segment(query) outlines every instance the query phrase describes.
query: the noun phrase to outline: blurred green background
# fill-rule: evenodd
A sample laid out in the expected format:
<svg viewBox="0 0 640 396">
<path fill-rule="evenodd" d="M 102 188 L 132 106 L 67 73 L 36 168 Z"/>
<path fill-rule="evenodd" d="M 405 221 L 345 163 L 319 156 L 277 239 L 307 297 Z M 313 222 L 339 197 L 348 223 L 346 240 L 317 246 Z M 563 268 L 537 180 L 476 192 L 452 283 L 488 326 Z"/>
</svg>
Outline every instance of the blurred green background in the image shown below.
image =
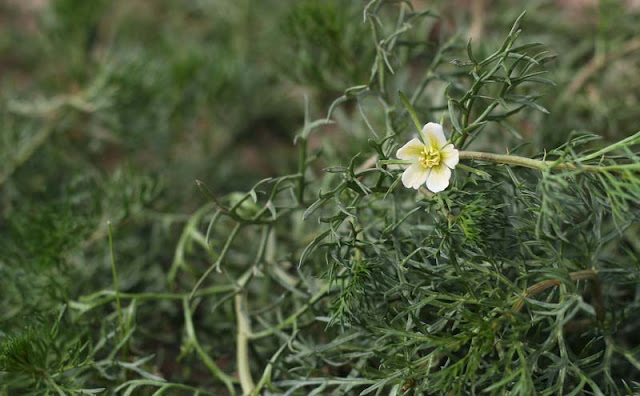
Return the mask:
<svg viewBox="0 0 640 396">
<path fill-rule="evenodd" d="M 199 178 L 219 195 L 247 190 L 260 179 L 295 172 L 298 155 L 292 140 L 303 125 L 305 96 L 314 119 L 324 117 L 330 104 L 348 87 L 367 83 L 375 51 L 368 26 L 361 21 L 364 2 L 343 0 L 187 0 L 1 0 L 0 5 L 0 269 L 0 337 L 49 324 L 60 306 L 90 293 L 112 287 L 106 223 L 113 222 L 121 291 L 137 292 L 166 290 L 166 278 L 182 228 L 191 213 L 208 201 L 194 183 Z M 556 85 L 538 102 L 551 113 L 526 112 L 513 123 L 514 131 L 495 130 L 476 147 L 499 152 L 528 141 L 530 153 L 552 148 L 565 141 L 571 131 L 592 131 L 612 141 L 637 132 L 640 103 L 640 2 L 633 0 L 538 0 L 526 2 L 528 12 L 523 27 L 528 42 L 542 42 L 556 58 L 547 66 Z M 479 52 L 498 45 L 526 3 L 507 1 L 415 1 L 416 9 L 433 8 L 441 18 L 419 26 L 414 33 L 428 47 L 459 37 L 461 59 L 469 36 Z M 139 354 L 155 353 L 159 375 L 196 384 L 208 381 L 198 369 L 177 368 L 175 361 L 180 352 L 180 306 L 164 302 L 160 310 L 139 311 Z M 354 153 L 366 149 L 371 135 L 356 108 L 347 104 L 335 111 L 336 122 L 311 139 L 311 147 L 324 150 L 333 159 L 331 165 L 346 165 Z M 93 315 L 67 325 L 70 337 L 87 337 L 87 329 L 98 329 L 103 316 Z M 408 56 L 411 62 L 398 72 L 408 81 L 419 72 L 426 59 Z M 224 340 L 218 340 L 221 360 L 224 367 Z"/>
</svg>

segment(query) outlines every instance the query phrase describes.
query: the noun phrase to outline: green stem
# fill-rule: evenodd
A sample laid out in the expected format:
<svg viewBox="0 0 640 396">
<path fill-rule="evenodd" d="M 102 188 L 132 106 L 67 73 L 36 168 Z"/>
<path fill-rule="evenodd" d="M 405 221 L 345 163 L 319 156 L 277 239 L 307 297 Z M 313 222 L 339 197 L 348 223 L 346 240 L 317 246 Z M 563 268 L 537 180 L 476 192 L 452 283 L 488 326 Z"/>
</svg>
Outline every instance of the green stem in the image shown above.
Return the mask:
<svg viewBox="0 0 640 396">
<path fill-rule="evenodd" d="M 211 265 L 199 279 L 189 295 L 189 300 L 191 300 L 195 295 L 197 291 L 205 280 L 210 274 L 214 269 L 220 272 L 220 266 L 226 255 L 232 243 L 236 237 L 242 225 L 241 223 L 237 223 L 234 227 L 229 236 L 218 258 L 215 263 Z"/>
<path fill-rule="evenodd" d="M 124 293 L 118 292 L 117 294 L 120 300 L 135 300 L 140 301 L 157 300 L 179 300 L 189 296 L 189 293 L 156 293 L 152 292 L 134 293 Z M 104 290 L 84 297 L 80 297 L 79 302 L 86 304 L 90 304 L 92 308 L 109 303 L 116 299 L 116 292 L 109 290 Z M 200 297 L 231 292 L 235 290 L 236 286 L 232 284 L 226 284 L 222 285 L 217 285 L 198 290 L 194 296 L 196 297 Z"/>
<path fill-rule="evenodd" d="M 245 294 L 241 292 L 236 295 L 234 300 L 237 325 L 236 352 L 238 372 L 241 387 L 244 395 L 250 395 L 256 387 L 250 371 L 248 346 L 249 342 L 249 336 L 251 333 L 251 328 L 247 313 Z"/>
<path fill-rule="evenodd" d="M 549 167 L 545 165 L 546 161 L 538 160 L 522 157 L 510 155 L 503 155 L 483 152 L 467 151 L 459 151 L 459 158 L 462 160 L 476 160 L 502 164 L 506 164 L 526 167 L 534 169 L 543 170 Z"/>
<path fill-rule="evenodd" d="M 410 165 L 414 163 L 416 161 L 408 160 L 395 160 L 391 159 L 393 160 L 380 160 L 379 163 L 381 165 Z"/>
<path fill-rule="evenodd" d="M 228 375 L 219 368 L 213 360 L 206 352 L 198 342 L 193 324 L 191 311 L 189 307 L 189 299 L 186 297 L 182 299 L 183 305 L 183 309 L 185 325 L 187 336 L 198 356 L 209 370 L 213 376 L 223 382 L 231 395 L 236 395 L 236 394 L 233 384 L 233 378 Z"/>
<path fill-rule="evenodd" d="M 640 171 L 640 162 L 634 163 L 607 165 L 600 166 L 598 165 L 588 165 L 579 163 L 563 163 L 556 160 L 538 160 L 520 156 L 496 154 L 487 152 L 465 151 L 459 151 L 459 156 L 460 160 L 472 160 L 489 162 L 498 164 L 513 165 L 544 171 L 550 169 L 581 171 L 596 173 L 605 172 L 615 172 Z M 412 160 L 400 160 L 393 159 L 389 160 L 381 160 L 377 163 L 381 165 L 410 165 L 416 162 Z M 583 157 L 577 161 L 585 160 Z"/>
<path fill-rule="evenodd" d="M 459 158 L 463 160 L 477 160 L 495 163 L 520 166 L 543 171 L 549 169 L 581 170 L 588 172 L 609 172 L 635 170 L 640 170 L 640 164 L 638 163 L 603 166 L 583 165 L 572 163 L 557 163 L 557 161 L 537 160 L 529 158 L 511 155 L 503 155 L 483 152 L 467 151 L 459 151 Z"/>
<path fill-rule="evenodd" d="M 608 146 L 604 148 L 589 155 L 584 156 L 580 158 L 580 161 L 584 161 L 588 160 L 595 159 L 602 156 L 611 151 L 627 147 L 633 144 L 637 144 L 640 140 L 640 130 L 634 134 L 618 142 Z"/>
<path fill-rule="evenodd" d="M 331 289 L 330 285 L 328 283 L 322 287 L 308 302 L 287 318 L 278 324 L 273 327 L 254 333 L 250 334 L 249 337 L 252 340 L 263 338 L 272 335 L 278 331 L 288 327 L 295 323 L 300 315 L 304 313 L 309 309 L 316 303 L 321 299 L 327 295 Z"/>
</svg>

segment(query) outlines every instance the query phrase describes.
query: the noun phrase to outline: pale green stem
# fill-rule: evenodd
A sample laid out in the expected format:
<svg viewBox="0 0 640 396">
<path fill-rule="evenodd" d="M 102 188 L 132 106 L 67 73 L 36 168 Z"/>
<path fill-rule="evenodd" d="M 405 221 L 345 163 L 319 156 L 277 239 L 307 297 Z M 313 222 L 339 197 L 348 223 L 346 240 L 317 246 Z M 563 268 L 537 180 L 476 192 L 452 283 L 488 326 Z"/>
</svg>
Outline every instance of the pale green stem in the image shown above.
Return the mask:
<svg viewBox="0 0 640 396">
<path fill-rule="evenodd" d="M 483 152 L 467 151 L 459 151 L 459 158 L 462 160 L 475 160 L 526 167 L 543 171 L 549 169 L 583 170 L 587 172 L 609 172 L 633 170 L 640 170 L 640 163 L 636 163 L 613 165 L 604 166 L 586 165 L 571 163 L 558 163 L 557 161 L 539 160 L 523 157 L 511 155 L 503 155 Z"/>
<path fill-rule="evenodd" d="M 226 255 L 232 243 L 236 237 L 243 223 L 237 223 L 234 227 L 229 236 L 218 258 L 215 263 L 211 265 L 199 279 L 190 294 L 189 299 L 192 299 L 197 291 L 205 280 L 210 274 L 214 269 L 220 271 L 220 266 Z"/>
<path fill-rule="evenodd" d="M 459 158 L 462 160 L 473 160 L 489 162 L 500 164 L 512 165 L 525 167 L 542 171 L 549 169 L 570 170 L 578 170 L 588 172 L 619 172 L 640 170 L 640 163 L 634 163 L 607 165 L 600 166 L 596 165 L 589 165 L 577 163 L 565 163 L 554 160 L 539 160 L 518 156 L 497 154 L 485 152 L 467 151 L 459 151 Z M 415 161 L 409 160 L 395 160 L 383 160 L 379 161 L 380 165 L 412 165 Z M 585 159 L 581 157 L 580 161 Z"/>
<path fill-rule="evenodd" d="M 328 283 L 322 287 L 306 304 L 301 307 L 287 318 L 278 324 L 271 328 L 266 329 L 259 332 L 253 333 L 250 334 L 249 338 L 253 340 L 263 338 L 271 335 L 295 323 L 298 317 L 304 313 L 328 293 L 330 292 L 331 288 Z"/>
<path fill-rule="evenodd" d="M 183 311 L 187 336 L 199 357 L 210 371 L 212 375 L 224 383 L 230 395 L 236 395 L 236 394 L 233 384 L 233 379 L 220 369 L 213 360 L 206 352 L 198 342 L 192 320 L 188 297 L 184 297 L 182 301 L 183 303 Z"/>
<path fill-rule="evenodd" d="M 502 164 L 515 165 L 534 169 L 543 170 L 550 168 L 553 163 L 551 162 L 541 160 L 537 160 L 524 157 L 509 155 L 503 155 L 484 152 L 466 151 L 459 151 L 459 158 L 462 160 L 476 160 Z"/>
<path fill-rule="evenodd" d="M 243 394 L 244 395 L 249 395 L 253 392 L 255 385 L 251 373 L 249 363 L 249 355 L 248 350 L 249 336 L 251 332 L 250 324 L 246 310 L 245 294 L 241 292 L 235 296 L 235 306 L 237 325 L 237 344 L 236 353 L 239 379 Z"/>
<path fill-rule="evenodd" d="M 156 300 L 179 300 L 189 296 L 189 293 L 156 293 L 152 292 L 142 293 L 127 293 L 117 292 L 120 301 L 125 300 L 135 300 L 139 301 Z M 108 303 L 116 299 L 116 292 L 109 290 L 103 290 L 92 294 L 78 298 L 81 303 L 90 304 L 92 308 Z M 223 285 L 217 285 L 198 290 L 194 296 L 199 297 L 230 292 L 235 290 L 236 286 L 232 284 L 225 284 Z"/>
<path fill-rule="evenodd" d="M 618 142 L 608 146 L 598 151 L 586 156 L 581 157 L 579 161 L 584 161 L 594 159 L 600 157 L 609 152 L 615 150 L 627 147 L 633 144 L 637 144 L 640 140 L 640 130 L 634 134 Z"/>
</svg>

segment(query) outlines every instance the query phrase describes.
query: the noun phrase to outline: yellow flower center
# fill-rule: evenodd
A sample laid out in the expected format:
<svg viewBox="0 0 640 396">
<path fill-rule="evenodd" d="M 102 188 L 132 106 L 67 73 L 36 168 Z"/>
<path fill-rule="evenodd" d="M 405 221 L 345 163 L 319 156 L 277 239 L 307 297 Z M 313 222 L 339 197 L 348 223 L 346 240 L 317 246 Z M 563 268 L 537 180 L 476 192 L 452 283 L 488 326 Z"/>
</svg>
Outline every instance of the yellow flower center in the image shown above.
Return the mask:
<svg viewBox="0 0 640 396">
<path fill-rule="evenodd" d="M 439 150 L 435 150 L 434 148 L 425 146 L 422 151 L 420 155 L 419 160 L 420 164 L 424 167 L 433 167 L 439 165 L 441 160 L 441 155 Z"/>
</svg>

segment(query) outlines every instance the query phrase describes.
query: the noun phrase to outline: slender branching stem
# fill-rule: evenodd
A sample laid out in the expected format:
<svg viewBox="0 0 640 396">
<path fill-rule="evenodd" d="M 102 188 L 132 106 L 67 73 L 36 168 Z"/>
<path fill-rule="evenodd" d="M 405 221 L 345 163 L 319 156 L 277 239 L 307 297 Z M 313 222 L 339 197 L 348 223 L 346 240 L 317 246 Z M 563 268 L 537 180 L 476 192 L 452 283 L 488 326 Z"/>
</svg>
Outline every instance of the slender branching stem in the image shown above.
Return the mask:
<svg viewBox="0 0 640 396">
<path fill-rule="evenodd" d="M 200 344 L 196 336 L 195 328 L 193 324 L 191 310 L 189 306 L 189 298 L 185 296 L 182 300 L 185 325 L 187 336 L 196 353 L 214 377 L 223 382 L 231 395 L 235 395 L 236 393 L 233 383 L 234 379 L 221 370 Z"/>
<path fill-rule="evenodd" d="M 222 262 L 225 258 L 228 251 L 232 243 L 236 237 L 243 223 L 237 223 L 234 227 L 226 241 L 218 258 L 215 263 L 212 264 L 199 279 L 196 284 L 191 291 L 189 299 L 192 299 L 197 291 L 209 275 L 215 270 L 220 271 L 220 266 Z"/>
<path fill-rule="evenodd" d="M 484 152 L 468 151 L 459 151 L 460 160 L 475 160 L 503 164 L 519 166 L 535 169 L 543 171 L 548 169 L 571 170 L 577 170 L 594 173 L 601 172 L 618 172 L 632 170 L 640 170 L 640 163 L 619 164 L 598 166 L 599 165 L 589 165 L 577 163 L 570 163 L 547 160 L 539 160 L 512 155 L 503 155 Z"/>
<path fill-rule="evenodd" d="M 298 318 L 300 316 L 312 307 L 316 303 L 330 292 L 331 288 L 329 284 L 326 284 L 304 305 L 295 312 L 285 319 L 273 327 L 266 329 L 262 331 L 250 334 L 250 339 L 258 339 L 266 337 L 272 335 L 278 331 L 288 327 L 294 324 Z"/>
<path fill-rule="evenodd" d="M 459 151 L 459 158 L 462 160 L 468 160 L 489 162 L 499 164 L 519 166 L 543 171 L 551 169 L 562 170 L 582 171 L 594 173 L 603 172 L 613 172 L 636 171 L 640 170 L 640 163 L 617 164 L 611 165 L 589 165 L 578 163 L 561 162 L 550 160 L 539 160 L 518 156 L 497 154 L 485 152 L 467 151 Z M 409 165 L 414 163 L 414 161 L 408 160 L 381 160 L 379 165 Z"/>
<path fill-rule="evenodd" d="M 472 151 L 460 151 L 459 156 L 461 160 L 473 160 L 489 162 L 500 164 L 513 165 L 535 169 L 543 171 L 549 169 L 562 169 L 575 170 L 580 169 L 586 171 L 597 171 L 603 167 L 587 165 L 578 165 L 571 163 L 556 163 L 555 161 L 539 160 L 513 155 L 506 155 Z"/>
<path fill-rule="evenodd" d="M 245 293 L 241 292 L 234 297 L 237 327 L 236 344 L 236 353 L 238 372 L 240 383 L 242 389 L 243 395 L 250 395 L 255 387 L 255 384 L 252 377 L 250 369 L 248 348 L 249 340 L 249 336 L 251 332 L 250 324 L 246 310 L 246 302 Z"/>
</svg>

